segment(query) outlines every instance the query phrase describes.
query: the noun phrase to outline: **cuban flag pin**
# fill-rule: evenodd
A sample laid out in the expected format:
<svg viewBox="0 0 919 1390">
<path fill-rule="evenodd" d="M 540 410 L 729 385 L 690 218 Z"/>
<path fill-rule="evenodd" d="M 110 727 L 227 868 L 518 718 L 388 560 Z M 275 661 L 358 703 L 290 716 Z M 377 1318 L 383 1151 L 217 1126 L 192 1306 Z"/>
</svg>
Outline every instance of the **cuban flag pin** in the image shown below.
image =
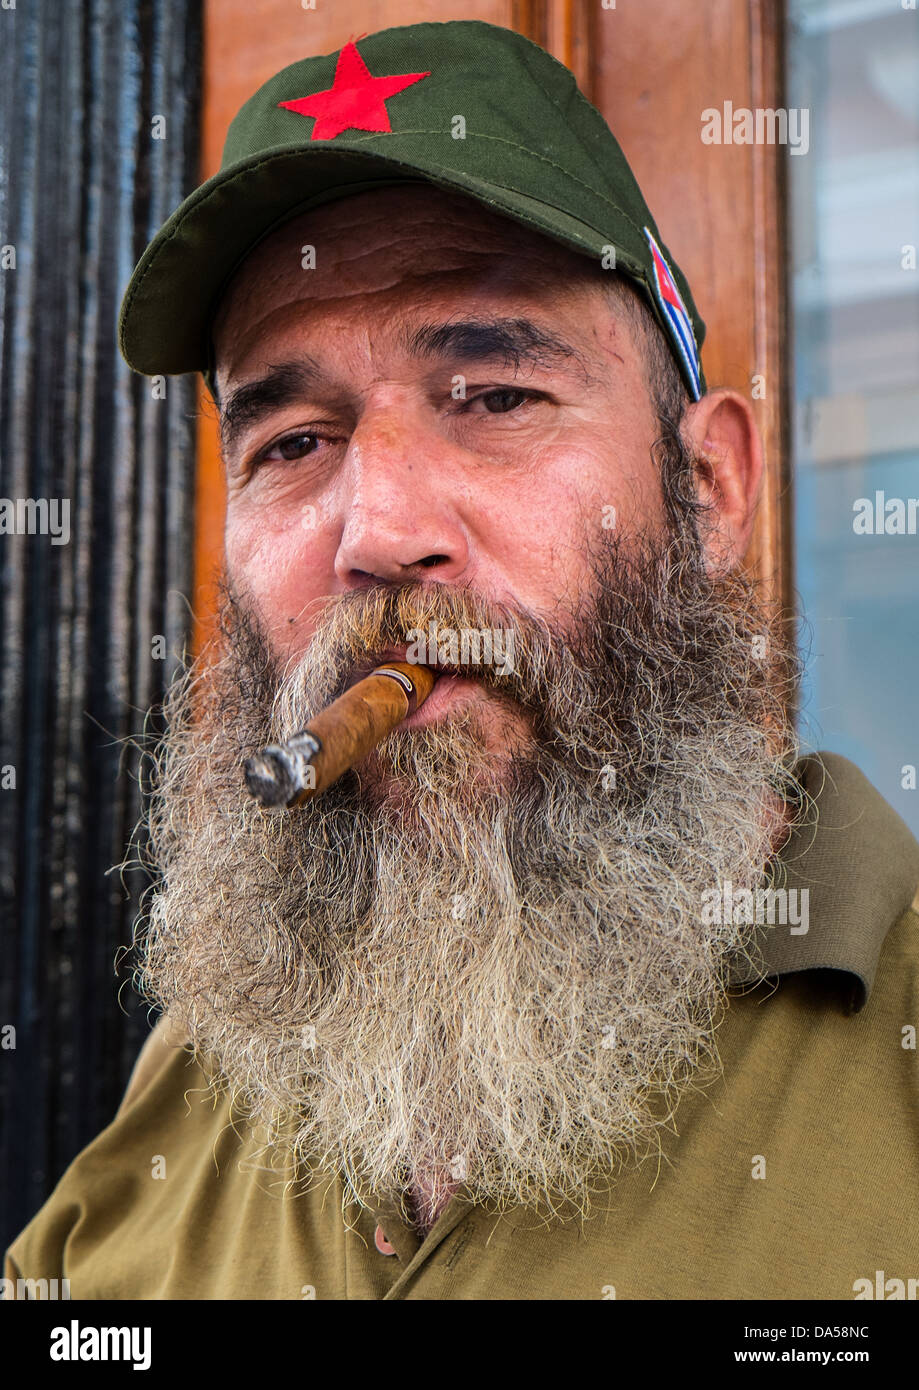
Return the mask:
<svg viewBox="0 0 919 1390">
<path fill-rule="evenodd" d="M 671 271 L 654 237 L 647 226 L 643 230 L 651 250 L 654 268 L 656 297 L 665 319 L 670 328 L 670 333 L 684 363 L 693 388 L 693 400 L 699 400 L 701 396 L 701 375 L 699 355 L 691 319 Z"/>
</svg>

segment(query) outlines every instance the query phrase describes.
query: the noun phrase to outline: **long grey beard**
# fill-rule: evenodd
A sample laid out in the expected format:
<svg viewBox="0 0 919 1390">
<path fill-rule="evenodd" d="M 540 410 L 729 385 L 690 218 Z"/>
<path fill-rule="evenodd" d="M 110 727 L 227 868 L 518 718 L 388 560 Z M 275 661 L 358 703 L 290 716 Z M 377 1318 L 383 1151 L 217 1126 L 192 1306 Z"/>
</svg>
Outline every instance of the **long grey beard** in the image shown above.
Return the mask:
<svg viewBox="0 0 919 1390">
<path fill-rule="evenodd" d="M 188 673 L 171 692 L 169 734 L 157 752 L 147 851 L 156 881 L 140 936 L 142 989 L 181 1023 L 216 1084 L 228 1087 L 274 1154 L 293 1154 L 308 1179 L 339 1174 L 349 1200 L 400 1199 L 413 1182 L 426 1184 L 432 1213 L 452 1188 L 498 1210 L 514 1204 L 584 1213 L 626 1160 L 655 1146 L 685 1088 L 718 1074 L 715 1038 L 729 963 L 747 948 L 742 925 L 703 922 L 704 893 L 729 878 L 736 888 L 759 886 L 780 825 L 781 795 L 796 748 L 783 703 L 796 673 L 744 579 L 712 581 L 676 542 L 658 557 L 610 539 L 593 563 L 593 595 L 557 625 L 446 585 L 380 586 L 332 600 L 302 662 L 282 675 L 252 614 L 228 591 L 224 607 L 225 653 L 218 663 Z M 532 733 L 496 761 L 474 711 L 387 739 L 360 770 L 286 817 L 265 814 L 245 793 L 241 762 L 267 739 L 289 736 L 344 685 L 355 661 L 405 641 L 407 630 L 434 622 L 453 629 L 513 628 L 514 672 L 477 669 L 500 711 L 524 712 Z"/>
</svg>

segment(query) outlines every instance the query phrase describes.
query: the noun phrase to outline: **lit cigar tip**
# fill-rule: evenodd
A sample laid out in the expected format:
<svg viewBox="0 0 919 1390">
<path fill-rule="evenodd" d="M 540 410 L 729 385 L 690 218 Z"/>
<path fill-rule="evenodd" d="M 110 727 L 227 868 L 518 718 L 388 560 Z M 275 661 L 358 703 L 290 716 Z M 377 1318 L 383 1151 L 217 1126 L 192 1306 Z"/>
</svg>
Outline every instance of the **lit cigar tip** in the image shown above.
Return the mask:
<svg viewBox="0 0 919 1390">
<path fill-rule="evenodd" d="M 298 789 L 292 776 L 287 760 L 277 752 L 267 749 L 245 762 L 245 779 L 249 792 L 265 807 L 271 809 L 284 809 Z"/>
</svg>

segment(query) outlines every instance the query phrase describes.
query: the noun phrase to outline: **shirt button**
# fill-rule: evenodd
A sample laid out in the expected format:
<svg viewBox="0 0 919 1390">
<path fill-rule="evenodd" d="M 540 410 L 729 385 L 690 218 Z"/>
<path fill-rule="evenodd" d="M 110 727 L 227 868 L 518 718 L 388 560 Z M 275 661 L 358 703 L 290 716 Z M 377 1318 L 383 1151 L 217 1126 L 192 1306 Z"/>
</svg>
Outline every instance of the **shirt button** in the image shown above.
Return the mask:
<svg viewBox="0 0 919 1390">
<path fill-rule="evenodd" d="M 395 1255 L 397 1253 L 395 1249 L 387 1240 L 381 1225 L 377 1225 L 375 1233 L 375 1244 L 378 1251 L 385 1256 Z"/>
</svg>

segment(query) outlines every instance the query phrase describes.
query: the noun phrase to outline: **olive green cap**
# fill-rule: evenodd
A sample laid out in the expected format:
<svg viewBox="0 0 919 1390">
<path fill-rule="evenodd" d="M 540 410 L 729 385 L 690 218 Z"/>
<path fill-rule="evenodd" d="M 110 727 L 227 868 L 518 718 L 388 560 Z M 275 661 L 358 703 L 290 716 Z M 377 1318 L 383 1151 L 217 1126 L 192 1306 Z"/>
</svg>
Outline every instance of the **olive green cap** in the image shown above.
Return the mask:
<svg viewBox="0 0 919 1390">
<path fill-rule="evenodd" d="M 705 331 L 684 276 L 670 256 L 621 149 L 599 112 L 584 98 L 569 70 L 520 33 L 475 20 L 394 27 L 348 43 L 336 54 L 304 58 L 274 75 L 245 103 L 230 126 L 220 171 L 186 198 L 153 239 L 135 269 L 123 299 L 119 328 L 120 349 L 129 366 L 146 375 L 212 372 L 210 329 L 220 298 L 234 272 L 261 239 L 286 220 L 331 199 L 417 178 L 469 196 L 495 212 L 524 224 L 622 274 L 639 288 L 665 333 L 693 400 L 706 391 L 698 355 Z"/>
</svg>

